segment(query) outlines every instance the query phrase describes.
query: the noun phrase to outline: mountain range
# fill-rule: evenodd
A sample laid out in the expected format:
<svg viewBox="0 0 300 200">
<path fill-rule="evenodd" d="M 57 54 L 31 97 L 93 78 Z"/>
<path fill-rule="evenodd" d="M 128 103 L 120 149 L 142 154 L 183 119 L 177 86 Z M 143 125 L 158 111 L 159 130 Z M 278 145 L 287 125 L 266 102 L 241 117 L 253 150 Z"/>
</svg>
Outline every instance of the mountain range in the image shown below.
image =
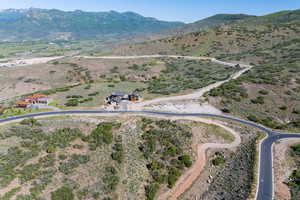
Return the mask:
<svg viewBox="0 0 300 200">
<path fill-rule="evenodd" d="M 2 10 L 0 13 L 0 40 L 14 40 L 37 39 L 90 39 L 106 37 L 115 37 L 157 33 L 167 29 L 174 28 L 185 24 L 181 22 L 171 22 L 161 21 L 154 18 L 145 17 L 133 12 L 126 12 L 120 13 L 115 11 L 103 12 L 85 12 L 80 10 L 72 11 L 64 11 L 53 9 L 50 10 L 46 9 L 31 8 L 29 9 L 12 9 Z"/>
<path fill-rule="evenodd" d="M 133 38 L 144 35 L 164 37 L 176 34 L 177 35 L 198 31 L 222 25 L 241 26 L 254 26 L 272 24 L 277 24 L 289 22 L 299 21 L 300 17 L 300 10 L 286 11 L 282 11 L 262 16 L 257 16 L 242 14 L 219 14 L 188 24 L 181 22 L 168 22 L 149 17 L 145 17 L 133 12 L 124 12 L 122 13 L 114 11 L 104 12 L 87 12 L 79 10 L 71 11 L 63 11 L 55 9 L 45 9 L 31 8 L 29 9 L 8 9 L 0 11 L 0 41 L 37 40 L 56 40 L 101 39 L 105 38 L 114 39 L 120 39 Z"/>
</svg>

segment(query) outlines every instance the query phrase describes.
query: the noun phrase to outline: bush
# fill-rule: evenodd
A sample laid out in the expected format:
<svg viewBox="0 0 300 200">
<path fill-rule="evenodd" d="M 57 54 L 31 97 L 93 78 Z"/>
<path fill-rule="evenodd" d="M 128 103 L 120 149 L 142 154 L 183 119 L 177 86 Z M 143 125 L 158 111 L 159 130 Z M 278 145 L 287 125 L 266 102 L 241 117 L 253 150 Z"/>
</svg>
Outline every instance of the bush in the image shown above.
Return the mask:
<svg viewBox="0 0 300 200">
<path fill-rule="evenodd" d="M 69 102 L 65 103 L 65 106 L 69 107 L 73 107 L 78 106 L 79 103 L 77 99 L 71 99 L 67 101 Z"/>
<path fill-rule="evenodd" d="M 55 154 L 49 154 L 39 159 L 39 163 L 41 163 L 44 168 L 51 167 L 53 167 L 55 163 Z"/>
<path fill-rule="evenodd" d="M 75 197 L 73 193 L 72 189 L 67 186 L 64 186 L 60 188 L 53 192 L 51 192 L 51 200 L 71 200 L 75 199 Z"/>
<path fill-rule="evenodd" d="M 54 145 L 49 145 L 47 148 L 46 152 L 49 153 L 54 153 L 56 149 L 56 146 Z"/>
<path fill-rule="evenodd" d="M 123 159 L 123 152 L 119 151 L 115 152 L 114 151 L 111 155 L 112 159 L 117 161 L 118 163 L 122 163 Z"/>
<path fill-rule="evenodd" d="M 13 196 L 21 190 L 21 187 L 16 187 L 18 188 L 14 188 L 7 192 L 2 196 L 0 196 L 0 199 L 3 200 L 11 200 L 9 199 L 13 198 Z"/>
<path fill-rule="evenodd" d="M 42 167 L 41 166 L 40 164 L 28 164 L 30 165 L 26 165 L 19 173 L 20 173 L 19 179 L 20 178 L 22 184 L 27 182 L 33 179 L 34 179 L 40 175 L 40 171 L 38 170 Z"/>
<path fill-rule="evenodd" d="M 292 113 L 295 114 L 300 114 L 300 110 L 295 109 L 294 108 Z"/>
<path fill-rule="evenodd" d="M 264 104 L 264 97 L 260 96 L 259 95 L 256 99 L 252 99 L 251 102 L 254 104 Z"/>
<path fill-rule="evenodd" d="M 291 150 L 292 157 L 293 156 L 300 156 L 300 144 L 296 144 L 292 146 L 291 147 L 292 152 Z"/>
<path fill-rule="evenodd" d="M 230 110 L 227 108 L 223 108 L 221 111 L 225 113 L 230 113 Z"/>
<path fill-rule="evenodd" d="M 154 200 L 156 194 L 159 189 L 159 184 L 155 183 L 153 183 L 145 187 L 145 191 L 146 199 L 149 200 Z"/>
<path fill-rule="evenodd" d="M 192 163 L 191 159 L 189 155 L 185 154 L 185 155 L 178 157 L 178 161 L 179 159 L 185 166 L 186 167 L 191 167 Z"/>
<path fill-rule="evenodd" d="M 119 177 L 117 175 L 117 171 L 114 167 L 110 166 L 111 167 L 106 167 L 106 174 L 103 178 L 103 182 L 105 185 L 105 187 L 106 191 L 110 193 L 111 192 L 115 191 L 117 186 L 119 182 Z"/>
<path fill-rule="evenodd" d="M 286 106 L 280 106 L 279 109 L 282 110 L 287 110 L 289 108 Z"/>
<path fill-rule="evenodd" d="M 29 119 L 25 119 L 20 122 L 20 124 L 24 125 L 28 125 L 32 127 L 36 126 L 40 126 L 40 125 L 37 120 L 38 119 L 30 118 Z"/>
<path fill-rule="evenodd" d="M 113 136 L 112 131 L 114 125 L 116 125 L 117 124 L 109 123 L 102 123 L 98 124 L 97 128 L 92 131 L 91 136 L 89 142 L 94 143 L 97 145 L 95 146 L 99 146 L 103 143 L 107 144 L 111 144 L 113 140 Z"/>
<path fill-rule="evenodd" d="M 212 164 L 215 166 L 220 166 L 225 164 L 225 160 L 224 157 L 220 156 L 218 156 L 218 157 L 212 160 Z"/>
<path fill-rule="evenodd" d="M 266 90 L 261 90 L 260 89 L 259 94 L 265 95 L 268 95 L 270 93 Z"/>
<path fill-rule="evenodd" d="M 258 122 L 259 121 L 257 117 L 254 115 L 250 115 L 246 118 L 249 120 L 254 122 Z"/>
<path fill-rule="evenodd" d="M 60 166 L 58 167 L 59 171 L 67 175 L 73 173 L 75 168 L 79 167 L 80 164 L 85 164 L 90 161 L 90 157 L 87 155 L 83 155 L 73 154 L 71 157 L 71 159 L 69 161 L 60 163 Z"/>
<path fill-rule="evenodd" d="M 178 179 L 181 175 L 180 171 L 178 169 L 174 168 L 172 168 L 169 172 L 167 179 L 168 179 L 168 187 L 171 188 L 173 187 Z"/>
</svg>

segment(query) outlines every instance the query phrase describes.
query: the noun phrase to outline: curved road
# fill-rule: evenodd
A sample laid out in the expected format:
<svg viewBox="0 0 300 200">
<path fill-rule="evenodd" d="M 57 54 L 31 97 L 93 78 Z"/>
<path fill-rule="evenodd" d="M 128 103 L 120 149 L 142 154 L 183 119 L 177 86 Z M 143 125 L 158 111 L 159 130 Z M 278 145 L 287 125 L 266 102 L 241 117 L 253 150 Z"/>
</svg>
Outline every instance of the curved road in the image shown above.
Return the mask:
<svg viewBox="0 0 300 200">
<path fill-rule="evenodd" d="M 218 60 L 215 58 L 211 57 L 207 57 L 201 56 L 203 57 L 195 56 L 189 56 L 171 55 L 141 55 L 139 56 L 73 56 L 76 58 L 94 59 L 98 59 L 117 60 L 137 59 L 148 58 L 179 58 L 193 60 L 209 60 L 212 62 L 220 64 L 234 67 L 238 64 L 240 64 L 238 65 L 243 68 L 247 68 L 250 66 L 248 65 L 242 64 L 240 63 L 231 63 Z"/>
<path fill-rule="evenodd" d="M 57 112 L 50 112 L 30 114 L 22 116 L 18 116 L 4 119 L 0 119 L 0 123 L 11 122 L 27 118 L 47 116 L 55 115 L 74 114 L 142 114 L 151 115 L 172 116 L 185 117 L 183 116 L 206 117 L 211 117 L 220 119 L 227 120 L 256 128 L 266 133 L 267 133 L 268 137 L 261 143 L 260 160 L 259 179 L 259 183 L 257 193 L 257 200 L 273 200 L 273 176 L 272 153 L 272 145 L 277 141 L 281 139 L 288 138 L 300 138 L 300 134 L 283 134 L 277 133 L 265 127 L 258 124 L 243 120 L 226 116 L 210 114 L 198 113 L 188 114 L 190 113 L 169 113 L 165 112 L 143 111 L 59 111 Z"/>
</svg>

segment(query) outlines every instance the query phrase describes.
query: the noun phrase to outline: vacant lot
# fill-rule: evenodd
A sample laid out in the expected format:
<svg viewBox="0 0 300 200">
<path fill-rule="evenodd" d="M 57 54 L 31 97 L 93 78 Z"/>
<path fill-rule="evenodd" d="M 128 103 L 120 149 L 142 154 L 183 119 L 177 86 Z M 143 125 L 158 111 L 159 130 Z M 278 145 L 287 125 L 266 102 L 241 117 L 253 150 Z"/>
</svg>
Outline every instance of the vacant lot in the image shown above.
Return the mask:
<svg viewBox="0 0 300 200">
<path fill-rule="evenodd" d="M 1 68 L 0 71 L 3 77 L 0 81 L 1 98 L 15 98 L 19 96 L 31 93 L 41 92 L 49 95 L 53 100 L 53 105 L 60 106 L 65 106 L 96 107 L 104 104 L 104 99 L 113 92 L 120 91 L 130 93 L 136 91 L 140 92 L 144 99 L 151 99 L 158 96 L 179 94 L 188 92 L 228 78 L 230 75 L 240 69 L 213 63 L 209 61 L 203 61 L 179 59 L 158 59 L 148 58 L 142 59 L 120 60 L 87 59 L 83 58 L 66 58 L 50 62 L 46 64 L 12 68 Z"/>
<path fill-rule="evenodd" d="M 300 119 L 300 61 L 299 63 L 300 50 L 299 46 L 300 40 L 293 40 L 276 45 L 275 45 L 270 48 L 252 52 L 244 55 L 247 58 L 251 58 L 251 56 L 259 55 L 259 57 L 264 58 L 264 62 L 255 66 L 250 72 L 244 74 L 236 80 L 234 80 L 224 84 L 218 88 L 212 90 L 209 94 L 211 103 L 224 110 L 233 114 L 238 115 L 253 121 L 261 123 L 271 128 L 284 129 L 299 129 L 300 125 L 299 121 Z"/>
<path fill-rule="evenodd" d="M 158 192 L 162 192 L 173 186 L 178 178 L 194 161 L 196 143 L 215 142 L 227 142 L 232 140 L 230 134 L 220 128 L 214 126 L 186 121 L 171 121 L 167 120 L 124 116 L 125 117 L 113 119 L 93 117 L 56 117 L 38 120 L 30 119 L 17 123 L 0 127 L 0 154 L 1 158 L 0 187 L 0 194 L 3 199 L 34 199 L 41 197 L 45 199 L 60 199 L 63 197 L 69 199 L 153 199 Z"/>
</svg>

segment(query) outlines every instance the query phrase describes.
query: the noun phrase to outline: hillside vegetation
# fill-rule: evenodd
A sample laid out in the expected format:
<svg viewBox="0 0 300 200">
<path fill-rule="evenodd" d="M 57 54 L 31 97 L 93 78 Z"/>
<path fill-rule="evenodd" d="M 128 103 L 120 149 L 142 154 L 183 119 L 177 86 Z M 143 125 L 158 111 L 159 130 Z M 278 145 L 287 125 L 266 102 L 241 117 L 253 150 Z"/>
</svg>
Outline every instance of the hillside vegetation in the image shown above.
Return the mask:
<svg viewBox="0 0 300 200">
<path fill-rule="evenodd" d="M 235 23 L 236 25 L 251 26 L 264 25 L 279 24 L 295 22 L 299 22 L 300 18 L 300 9 L 296 9 L 298 10 L 292 10 L 282 11 L 266 15 L 262 16 L 253 16 L 240 21 L 238 21 Z"/>
<path fill-rule="evenodd" d="M 232 23 L 237 21 L 240 20 L 246 19 L 254 16 L 243 14 L 218 14 L 213 16 L 212 16 L 183 26 L 178 28 L 174 28 L 176 29 L 172 30 L 176 32 L 176 34 L 181 34 L 185 33 L 198 31 L 221 25 Z"/>
<path fill-rule="evenodd" d="M 205 56 L 215 57 L 221 60 L 233 61 L 249 63 L 255 66 L 252 69 L 237 79 L 224 84 L 220 87 L 213 90 L 208 94 L 210 103 L 223 110 L 232 114 L 246 118 L 253 121 L 261 123 L 271 128 L 286 129 L 298 129 L 300 120 L 300 84 L 299 79 L 300 75 L 299 46 L 300 25 L 299 20 L 300 15 L 299 10 L 276 13 L 261 17 L 256 17 L 257 24 L 252 24 L 246 25 L 247 20 L 251 21 L 253 17 L 246 19 L 227 25 L 211 28 L 207 30 L 191 33 L 180 36 L 136 44 L 120 48 L 114 53 L 121 54 L 126 51 L 135 54 L 171 54 L 182 55 Z M 244 25 L 238 23 L 246 22 Z"/>
<path fill-rule="evenodd" d="M 68 117 L 64 116 L 39 120 L 33 119 L 27 119 L 17 123 L 0 127 L 0 200 L 7 200 L 11 199 L 24 200 L 42 199 L 49 200 L 83 200 L 87 199 L 96 200 L 126 199 L 149 200 L 156 198 L 159 192 L 172 188 L 180 176 L 191 166 L 194 161 L 195 150 L 193 144 L 212 142 L 229 142 L 225 136 L 229 133 L 221 128 L 210 125 L 182 120 L 178 121 L 136 117 L 116 118 L 112 119 L 93 117 Z"/>
<path fill-rule="evenodd" d="M 300 198 L 300 161 L 300 143 L 293 145 L 290 149 L 290 153 L 292 157 L 295 161 L 295 163 L 297 167 L 291 174 L 287 183 L 291 193 L 291 200 L 296 200 Z"/>
</svg>

